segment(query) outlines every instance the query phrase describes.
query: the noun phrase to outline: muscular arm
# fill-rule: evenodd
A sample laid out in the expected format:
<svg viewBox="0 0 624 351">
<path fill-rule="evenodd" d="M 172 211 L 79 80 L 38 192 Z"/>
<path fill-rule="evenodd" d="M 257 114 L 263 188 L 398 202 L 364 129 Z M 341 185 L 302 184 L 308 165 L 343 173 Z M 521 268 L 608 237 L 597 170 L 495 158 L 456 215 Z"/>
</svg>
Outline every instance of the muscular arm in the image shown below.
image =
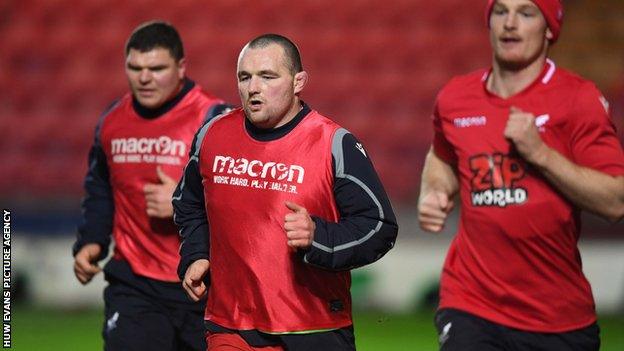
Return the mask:
<svg viewBox="0 0 624 351">
<path fill-rule="evenodd" d="M 601 216 L 615 223 L 624 217 L 624 176 L 615 177 L 592 169 L 576 165 L 551 148 L 545 147 L 537 158 L 532 164 L 538 168 L 541 172 L 566 198 L 579 207 Z"/>
<path fill-rule="evenodd" d="M 442 191 L 450 197 L 454 196 L 457 192 L 459 188 L 457 175 L 455 173 L 452 167 L 435 154 L 433 148 L 431 148 L 426 157 L 421 180 L 421 198 L 423 193 L 427 193 L 431 191 Z"/>
<path fill-rule="evenodd" d="M 340 213 L 340 220 L 336 223 L 312 216 L 314 231 L 312 244 L 304 253 L 305 262 L 322 268 L 334 270 L 347 270 L 371 263 L 379 259 L 393 247 L 398 231 L 397 222 L 388 198 L 368 156 L 358 141 L 343 129 L 339 129 L 334 138 L 332 155 L 334 160 L 334 193 L 337 206 Z"/>
<path fill-rule="evenodd" d="M 517 109 L 512 109 L 504 135 L 513 142 L 520 155 L 542 173 L 545 178 L 571 202 L 580 208 L 594 213 L 614 222 L 624 218 L 624 176 L 614 176 L 586 167 L 574 163 L 544 143 L 540 137 L 533 115 Z"/>
<path fill-rule="evenodd" d="M 420 194 L 418 204 L 418 217 L 422 229 L 431 232 L 438 232 L 442 230 L 447 216 L 452 209 L 454 204 L 452 199 L 459 189 L 458 179 L 452 167 L 436 155 L 432 147 L 427 154 L 421 180 Z"/>
</svg>

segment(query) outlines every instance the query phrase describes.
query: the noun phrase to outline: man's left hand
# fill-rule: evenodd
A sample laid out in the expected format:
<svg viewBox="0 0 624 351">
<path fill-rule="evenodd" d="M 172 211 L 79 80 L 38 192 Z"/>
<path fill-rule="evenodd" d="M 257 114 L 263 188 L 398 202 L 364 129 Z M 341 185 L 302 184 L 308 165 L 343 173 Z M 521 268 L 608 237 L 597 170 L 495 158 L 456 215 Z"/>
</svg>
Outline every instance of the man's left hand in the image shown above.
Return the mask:
<svg viewBox="0 0 624 351">
<path fill-rule="evenodd" d="M 542 161 L 548 148 L 539 135 L 539 130 L 535 123 L 535 117 L 532 113 L 525 112 L 518 108 L 511 106 L 510 113 L 504 132 L 504 137 L 511 141 L 520 155 L 527 161 L 534 164 L 539 163 Z"/>
<path fill-rule="evenodd" d="M 174 179 L 170 177 L 157 165 L 156 171 L 160 183 L 156 183 L 146 184 L 143 189 L 146 201 L 147 209 L 147 213 L 149 217 L 162 218 L 171 218 L 173 215 L 172 196 L 178 183 Z"/>
<path fill-rule="evenodd" d="M 285 203 L 286 207 L 293 212 L 285 215 L 285 219 L 284 228 L 286 232 L 288 246 L 289 246 L 295 249 L 305 249 L 311 246 L 314 238 L 315 224 L 305 208 L 293 202 L 287 201 Z"/>
</svg>

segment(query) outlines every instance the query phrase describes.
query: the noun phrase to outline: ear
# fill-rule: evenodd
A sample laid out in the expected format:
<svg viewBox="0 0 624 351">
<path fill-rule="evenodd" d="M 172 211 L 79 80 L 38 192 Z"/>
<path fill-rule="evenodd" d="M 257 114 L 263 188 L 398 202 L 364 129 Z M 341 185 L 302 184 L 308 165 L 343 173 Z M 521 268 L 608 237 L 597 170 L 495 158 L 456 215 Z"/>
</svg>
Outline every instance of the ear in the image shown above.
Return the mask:
<svg viewBox="0 0 624 351">
<path fill-rule="evenodd" d="M 546 40 L 547 38 L 549 42 L 550 41 L 554 38 L 554 36 L 551 30 L 547 26 L 546 33 Z"/>
<path fill-rule="evenodd" d="M 187 65 L 186 57 L 185 59 L 184 57 L 177 62 L 178 70 L 178 74 L 180 79 L 182 79 L 185 77 L 185 73 Z"/>
<path fill-rule="evenodd" d="M 293 82 L 293 86 L 294 94 L 297 94 L 301 92 L 306 84 L 308 80 L 308 74 L 306 71 L 302 71 L 295 74 Z"/>
</svg>

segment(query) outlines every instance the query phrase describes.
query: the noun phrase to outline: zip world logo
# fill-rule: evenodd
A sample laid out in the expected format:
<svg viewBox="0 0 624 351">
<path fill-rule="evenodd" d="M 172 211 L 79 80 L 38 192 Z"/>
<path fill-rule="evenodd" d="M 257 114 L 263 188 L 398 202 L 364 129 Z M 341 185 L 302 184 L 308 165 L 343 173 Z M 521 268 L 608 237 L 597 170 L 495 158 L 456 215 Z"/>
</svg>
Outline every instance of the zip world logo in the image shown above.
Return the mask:
<svg viewBox="0 0 624 351">
<path fill-rule="evenodd" d="M 520 204 L 525 203 L 528 199 L 528 193 L 526 189 L 521 187 L 516 186 L 516 183 L 524 177 L 526 173 L 524 166 L 519 160 L 500 153 L 482 154 L 474 156 L 469 159 L 470 168 L 473 173 L 471 181 L 471 198 L 473 206 L 490 206 L 505 207 L 509 205 Z"/>
</svg>

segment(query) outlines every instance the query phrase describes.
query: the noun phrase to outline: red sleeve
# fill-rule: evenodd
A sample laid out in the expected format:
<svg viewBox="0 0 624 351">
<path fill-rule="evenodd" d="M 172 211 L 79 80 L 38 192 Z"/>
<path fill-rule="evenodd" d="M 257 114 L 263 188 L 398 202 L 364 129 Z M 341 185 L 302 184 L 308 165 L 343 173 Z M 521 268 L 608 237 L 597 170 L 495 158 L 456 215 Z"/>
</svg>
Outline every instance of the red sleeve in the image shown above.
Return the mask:
<svg viewBox="0 0 624 351">
<path fill-rule="evenodd" d="M 444 134 L 444 131 L 442 127 L 442 120 L 439 111 L 438 105 L 437 101 L 434 110 L 433 117 L 432 115 L 434 129 L 433 148 L 434 154 L 447 163 L 453 165 L 457 164 L 457 157 L 452 146 Z"/>
<path fill-rule="evenodd" d="M 588 83 L 580 88 L 575 101 L 572 117 L 570 147 L 572 151 L 574 162 L 581 166 L 588 167 L 608 174 L 613 176 L 624 175 L 624 154 L 613 123 L 609 115 L 607 102 L 595 86 Z"/>
</svg>

